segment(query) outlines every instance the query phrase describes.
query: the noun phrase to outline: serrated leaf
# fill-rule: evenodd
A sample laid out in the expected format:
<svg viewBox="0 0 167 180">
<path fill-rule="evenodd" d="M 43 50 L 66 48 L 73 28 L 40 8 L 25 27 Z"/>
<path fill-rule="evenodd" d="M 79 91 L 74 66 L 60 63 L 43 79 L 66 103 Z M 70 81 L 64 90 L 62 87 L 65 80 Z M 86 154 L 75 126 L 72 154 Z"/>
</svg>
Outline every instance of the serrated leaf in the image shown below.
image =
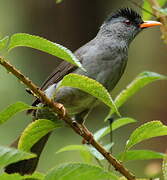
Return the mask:
<svg viewBox="0 0 167 180">
<path fill-rule="evenodd" d="M 152 9 L 149 3 L 147 0 L 143 0 L 143 9 L 142 9 L 142 17 L 144 20 L 150 20 L 152 16 L 151 12 L 152 13 Z M 146 12 L 145 10 L 147 10 Z M 150 12 L 149 14 L 148 12 Z M 149 11 L 147 12 L 147 11 Z M 144 9 L 145 9 L 145 10 Z"/>
<path fill-rule="evenodd" d="M 165 156 L 163 160 L 162 169 L 164 180 L 167 180 L 167 156 Z"/>
<path fill-rule="evenodd" d="M 0 168 L 7 166 L 9 164 L 16 162 L 20 160 L 30 159 L 31 158 L 36 157 L 36 155 L 34 154 L 25 152 L 17 149 L 11 148 L 0 146 Z"/>
<path fill-rule="evenodd" d="M 37 109 L 37 107 L 33 107 L 22 102 L 16 102 L 16 103 L 9 105 L 7 108 L 0 112 L 0 124 L 1 124 L 7 121 L 8 120 L 17 113 L 20 112 L 30 109 Z"/>
<path fill-rule="evenodd" d="M 28 125 L 26 129 L 23 132 L 21 136 L 18 144 L 18 148 L 21 150 L 23 150 L 29 152 L 32 146 L 40 139 L 45 135 L 50 132 L 56 129 L 61 127 L 61 124 L 59 123 L 56 124 L 56 123 L 46 119 L 41 119 L 37 120 Z"/>
<path fill-rule="evenodd" d="M 56 43 L 54 43 L 44 38 L 37 36 L 24 33 L 18 33 L 13 35 L 12 35 L 10 39 L 9 47 L 9 51 L 16 47 L 23 46 L 33 48 L 47 53 L 60 58 L 83 69 L 84 71 L 84 69 L 79 61 L 70 50 L 63 46 Z"/>
<path fill-rule="evenodd" d="M 126 117 L 128 118 L 120 118 L 114 121 L 111 125 L 111 127 L 109 126 L 107 126 L 97 131 L 94 135 L 95 140 L 99 141 L 100 139 L 110 133 L 110 132 L 115 130 L 121 127 L 130 123 L 132 123 L 136 122 L 136 120 Z"/>
<path fill-rule="evenodd" d="M 67 146 L 66 146 L 58 150 L 56 153 L 66 152 L 71 151 L 79 151 L 82 157 L 86 163 L 91 163 L 92 159 L 92 155 L 91 155 L 87 146 L 85 145 L 69 145 Z"/>
<path fill-rule="evenodd" d="M 9 40 L 9 36 L 8 36 L 4 37 L 4 38 L 0 40 L 0 51 L 1 51 L 6 48 Z"/>
<path fill-rule="evenodd" d="M 103 180 L 118 180 L 118 177 L 111 173 L 106 171 L 106 170 L 96 166 L 86 164 L 76 163 L 71 163 L 67 164 L 61 165 L 59 167 L 55 168 L 48 172 L 44 179 L 45 180 Z"/>
<path fill-rule="evenodd" d="M 136 144 L 142 141 L 155 137 L 167 135 L 167 126 L 163 125 L 160 121 L 152 121 L 147 123 L 146 123 L 142 125 L 141 126 L 134 130 L 129 139 L 126 145 L 126 150 L 128 150 L 134 146 Z"/>
<path fill-rule="evenodd" d="M 94 147 L 90 146 L 88 146 L 88 148 L 90 152 L 93 156 L 99 160 L 104 160 L 105 159 L 102 154 L 97 151 Z M 109 151 L 114 144 L 113 142 L 111 143 L 110 143 L 106 145 L 102 146 L 107 150 L 105 151 Z"/>
<path fill-rule="evenodd" d="M 96 81 L 92 79 L 82 75 L 76 74 L 69 74 L 65 76 L 61 82 L 58 87 L 58 89 L 64 86 L 68 86 L 70 87 L 77 88 L 88 93 L 97 98 L 107 105 L 108 106 L 113 109 L 113 112 L 116 112 L 120 117 L 120 115 L 117 108 L 114 103 L 109 93 L 105 87 L 103 85 Z"/>
<path fill-rule="evenodd" d="M 124 152 L 121 153 L 117 156 L 120 161 L 124 161 L 125 163 L 125 161 L 138 160 L 142 160 L 157 159 L 163 159 L 165 155 L 165 154 L 162 153 L 149 150 L 133 150 Z"/>
<path fill-rule="evenodd" d="M 118 109 L 121 105 L 122 105 L 132 96 L 145 86 L 155 81 L 160 80 L 166 80 L 167 78 L 166 76 L 153 72 L 142 72 L 122 91 L 121 92 L 115 99 L 114 101 Z M 111 117 L 111 116 L 114 112 L 111 110 L 107 116 L 107 118 L 106 119 Z"/>
</svg>

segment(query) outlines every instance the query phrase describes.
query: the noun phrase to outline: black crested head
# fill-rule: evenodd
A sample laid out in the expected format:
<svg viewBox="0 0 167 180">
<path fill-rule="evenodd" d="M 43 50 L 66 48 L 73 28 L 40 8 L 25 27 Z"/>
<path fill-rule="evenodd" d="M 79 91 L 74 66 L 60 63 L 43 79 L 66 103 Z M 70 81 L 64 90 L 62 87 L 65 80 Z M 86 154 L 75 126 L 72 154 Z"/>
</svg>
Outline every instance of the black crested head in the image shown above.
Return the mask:
<svg viewBox="0 0 167 180">
<path fill-rule="evenodd" d="M 109 23 L 112 19 L 122 17 L 126 18 L 130 21 L 136 25 L 138 25 L 142 23 L 143 23 L 143 21 L 141 17 L 137 12 L 130 8 L 122 8 L 120 9 L 114 13 L 110 14 L 106 20 L 105 19 L 105 23 Z"/>
</svg>

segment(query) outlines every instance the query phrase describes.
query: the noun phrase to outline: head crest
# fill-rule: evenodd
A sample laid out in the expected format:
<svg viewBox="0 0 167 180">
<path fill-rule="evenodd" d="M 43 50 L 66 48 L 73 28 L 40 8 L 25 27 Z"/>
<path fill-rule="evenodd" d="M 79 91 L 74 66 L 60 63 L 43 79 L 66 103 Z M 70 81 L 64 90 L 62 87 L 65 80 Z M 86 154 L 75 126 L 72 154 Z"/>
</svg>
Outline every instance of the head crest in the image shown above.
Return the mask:
<svg viewBox="0 0 167 180">
<path fill-rule="evenodd" d="M 122 17 L 126 18 L 135 23 L 136 24 L 142 23 L 143 21 L 141 17 L 137 12 L 130 8 L 123 8 L 121 9 L 120 9 L 114 13 L 113 13 L 110 15 L 109 16 L 105 21 L 107 23 L 111 20 L 115 18 Z"/>
</svg>

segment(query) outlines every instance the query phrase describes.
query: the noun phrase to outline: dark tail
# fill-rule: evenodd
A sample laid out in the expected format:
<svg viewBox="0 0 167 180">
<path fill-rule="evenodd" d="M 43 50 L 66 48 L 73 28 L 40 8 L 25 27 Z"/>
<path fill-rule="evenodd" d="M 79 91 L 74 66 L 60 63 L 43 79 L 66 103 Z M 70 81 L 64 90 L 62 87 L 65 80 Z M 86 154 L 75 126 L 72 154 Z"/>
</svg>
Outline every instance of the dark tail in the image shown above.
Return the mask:
<svg viewBox="0 0 167 180">
<path fill-rule="evenodd" d="M 28 159 L 29 160 L 24 160 L 14 163 L 11 164 L 5 167 L 5 172 L 9 174 L 16 173 L 18 173 L 22 175 L 28 174 L 32 174 L 35 170 L 38 164 L 39 158 L 42 151 L 51 133 L 49 133 L 43 137 L 31 148 L 31 152 L 36 154 L 37 156 L 36 158 Z M 19 137 L 15 142 L 11 144 L 11 147 L 13 147 L 17 148 L 19 139 Z"/>
</svg>

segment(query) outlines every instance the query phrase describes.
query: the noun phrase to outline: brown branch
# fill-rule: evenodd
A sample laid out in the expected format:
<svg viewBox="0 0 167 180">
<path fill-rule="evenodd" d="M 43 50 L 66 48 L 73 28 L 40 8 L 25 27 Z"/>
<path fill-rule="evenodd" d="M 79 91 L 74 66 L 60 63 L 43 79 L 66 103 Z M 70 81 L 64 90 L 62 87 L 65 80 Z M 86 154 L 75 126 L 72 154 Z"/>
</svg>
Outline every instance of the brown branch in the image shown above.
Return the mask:
<svg viewBox="0 0 167 180">
<path fill-rule="evenodd" d="M 160 27 L 162 34 L 162 38 L 164 41 L 166 45 L 167 43 L 167 16 L 166 16 L 158 11 L 158 9 L 162 8 L 161 7 L 157 1 L 158 0 L 148 0 L 148 1 L 152 8 L 153 12 L 153 13 L 162 24 L 162 26 Z"/>
<path fill-rule="evenodd" d="M 28 87 L 34 94 L 41 99 L 43 103 L 48 105 L 53 111 L 57 113 L 59 117 L 63 120 L 78 134 L 83 137 L 86 141 L 90 142 L 90 144 L 106 158 L 110 164 L 114 167 L 116 171 L 118 171 L 129 180 L 135 180 L 135 176 L 127 169 L 114 157 L 113 157 L 111 153 L 106 151 L 94 138 L 90 137 L 90 134 L 86 130 L 81 128 L 81 126 L 77 123 L 73 123 L 72 119 L 67 114 L 63 105 L 59 103 L 57 103 L 50 99 L 45 95 L 43 91 L 42 91 L 30 80 L 26 77 L 19 71 L 8 62 L 2 57 L 0 57 L 0 63 L 6 70 L 10 72 Z"/>
</svg>

